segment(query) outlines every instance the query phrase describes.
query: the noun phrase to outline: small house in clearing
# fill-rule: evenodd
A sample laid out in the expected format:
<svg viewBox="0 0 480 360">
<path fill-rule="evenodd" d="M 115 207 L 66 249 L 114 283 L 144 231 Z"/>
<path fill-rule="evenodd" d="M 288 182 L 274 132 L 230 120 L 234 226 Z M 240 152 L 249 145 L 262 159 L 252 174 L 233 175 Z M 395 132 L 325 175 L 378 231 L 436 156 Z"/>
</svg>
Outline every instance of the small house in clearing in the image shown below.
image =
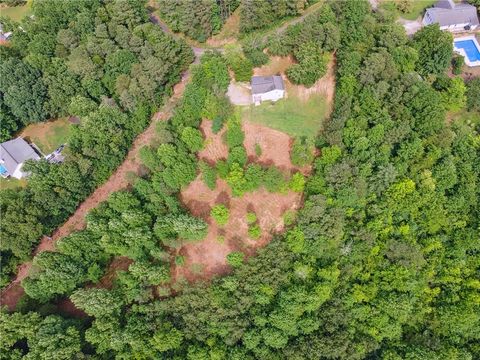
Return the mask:
<svg viewBox="0 0 480 360">
<path fill-rule="evenodd" d="M 252 101 L 255 105 L 259 105 L 263 101 L 277 101 L 285 96 L 285 92 L 284 83 L 282 77 L 278 75 L 272 76 L 253 76 L 251 80 Z"/>
<path fill-rule="evenodd" d="M 440 0 L 431 8 L 427 9 L 423 18 L 423 25 L 425 26 L 436 23 L 439 24 L 441 30 L 447 30 L 453 32 L 475 30 L 479 25 L 479 20 L 476 7 L 466 3 L 455 4 L 452 0 Z"/>
<path fill-rule="evenodd" d="M 15 178 L 20 179 L 28 175 L 28 173 L 22 171 L 22 167 L 27 160 L 39 160 L 40 156 L 36 152 L 23 138 L 15 138 L 17 139 L 10 140 L 0 144 L 0 175 L 3 177 L 11 176 Z"/>
</svg>

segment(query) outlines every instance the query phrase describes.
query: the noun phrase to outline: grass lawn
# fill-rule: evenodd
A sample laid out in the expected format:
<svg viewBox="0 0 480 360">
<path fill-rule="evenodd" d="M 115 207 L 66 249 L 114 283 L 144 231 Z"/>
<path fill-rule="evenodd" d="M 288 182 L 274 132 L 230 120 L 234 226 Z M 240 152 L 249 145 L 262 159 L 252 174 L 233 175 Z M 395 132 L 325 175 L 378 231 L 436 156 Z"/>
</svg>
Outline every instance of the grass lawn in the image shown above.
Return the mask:
<svg viewBox="0 0 480 360">
<path fill-rule="evenodd" d="M 26 137 L 40 148 L 42 152 L 46 155 L 54 150 L 62 144 L 67 142 L 72 130 L 72 126 L 66 118 L 56 120 L 47 122 L 32 124 L 28 126 L 21 132 L 20 136 Z"/>
<path fill-rule="evenodd" d="M 294 137 L 303 136 L 314 137 L 322 128 L 325 117 L 327 106 L 324 96 L 317 94 L 313 94 L 306 102 L 301 100 L 296 97 L 290 97 L 286 99 L 282 99 L 275 103 L 265 102 L 258 106 L 253 105 L 249 106 L 241 107 L 242 119 L 267 126 L 274 129 L 284 132 Z"/>
<path fill-rule="evenodd" d="M 8 17 L 15 21 L 20 21 L 22 18 L 31 14 L 31 8 L 32 0 L 28 0 L 26 4 L 22 6 L 10 7 L 4 7 L 0 8 L 0 15 Z"/>
<path fill-rule="evenodd" d="M 450 122 L 461 122 L 469 125 L 479 129 L 480 131 L 480 113 L 472 111 L 471 112 L 464 110 L 447 114 L 447 120 Z"/>
<path fill-rule="evenodd" d="M 382 0 L 380 8 L 390 13 L 396 17 L 401 17 L 407 20 L 415 20 L 422 15 L 425 9 L 435 4 L 439 0 L 413 0 L 411 10 L 407 13 L 403 13 L 398 10 L 396 6 L 396 2 L 393 0 Z"/>
<path fill-rule="evenodd" d="M 26 179 L 17 179 L 9 177 L 8 179 L 0 178 L 0 190 L 10 189 L 14 189 L 18 188 L 25 187 L 27 183 Z"/>
</svg>

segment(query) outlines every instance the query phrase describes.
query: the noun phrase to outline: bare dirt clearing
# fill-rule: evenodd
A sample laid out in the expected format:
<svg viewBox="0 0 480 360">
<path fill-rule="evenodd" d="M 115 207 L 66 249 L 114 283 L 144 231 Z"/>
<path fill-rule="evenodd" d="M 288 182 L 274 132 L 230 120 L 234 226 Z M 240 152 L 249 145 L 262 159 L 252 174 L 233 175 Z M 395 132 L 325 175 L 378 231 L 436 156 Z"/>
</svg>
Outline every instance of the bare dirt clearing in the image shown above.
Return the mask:
<svg viewBox="0 0 480 360">
<path fill-rule="evenodd" d="M 273 234 L 281 232 L 284 228 L 283 215 L 288 210 L 297 210 L 302 204 L 302 195 L 291 191 L 285 194 L 271 193 L 262 188 L 256 191 L 246 194 L 241 197 L 233 197 L 231 190 L 225 181 L 218 179 L 215 190 L 211 190 L 207 187 L 200 176 L 187 187 L 181 191 L 181 200 L 193 215 L 203 218 L 209 224 L 207 237 L 202 242 L 185 244 L 177 253 L 185 257 L 184 265 L 172 267 L 172 276 L 175 281 L 185 279 L 192 282 L 201 279 L 210 279 L 214 276 L 226 273 L 230 268 L 226 262 L 226 256 L 233 251 L 241 251 L 250 256 L 254 254 L 257 248 L 265 246 L 272 238 Z M 312 170 L 309 166 L 299 169 L 290 162 L 290 154 L 291 138 L 285 134 L 267 127 L 243 121 L 242 126 L 245 133 L 245 139 L 244 144 L 250 161 L 266 165 L 275 165 L 287 173 L 300 170 L 306 175 Z M 210 121 L 204 120 L 202 124 L 202 129 L 207 136 L 207 146 L 198 156 L 204 160 L 213 163 L 227 156 L 228 152 L 226 147 L 221 141 L 222 132 L 216 135 L 209 134 Z M 230 216 L 228 224 L 220 228 L 210 217 L 210 209 L 217 204 L 223 204 L 230 208 Z M 249 238 L 246 218 L 247 212 L 255 212 L 261 231 L 261 237 L 257 240 Z M 257 143 L 262 149 L 261 157 L 257 157 L 255 153 Z"/>
</svg>

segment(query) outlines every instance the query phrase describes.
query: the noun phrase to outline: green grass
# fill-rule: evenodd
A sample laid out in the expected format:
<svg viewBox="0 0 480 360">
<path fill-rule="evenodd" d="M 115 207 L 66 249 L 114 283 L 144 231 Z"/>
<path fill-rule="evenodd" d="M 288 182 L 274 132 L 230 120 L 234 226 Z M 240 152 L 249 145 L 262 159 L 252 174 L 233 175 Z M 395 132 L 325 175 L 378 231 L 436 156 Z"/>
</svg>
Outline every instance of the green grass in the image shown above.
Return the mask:
<svg viewBox="0 0 480 360">
<path fill-rule="evenodd" d="M 265 102 L 258 106 L 251 105 L 241 108 L 242 114 L 242 120 L 247 120 L 256 123 L 261 124 L 286 133 L 294 137 L 303 136 L 314 137 L 322 128 L 327 108 L 325 99 L 322 95 L 312 94 L 306 103 L 295 97 L 280 100 L 275 103 Z"/>
<path fill-rule="evenodd" d="M 402 13 L 397 9 L 395 1 L 391 0 L 383 1 L 379 7 L 385 11 L 385 12 L 390 13 L 396 18 L 399 17 L 403 18 L 407 20 L 415 20 L 423 14 L 425 9 L 433 6 L 438 0 L 413 0 L 411 12 L 410 10 L 408 13 Z"/>
<path fill-rule="evenodd" d="M 0 178 L 0 190 L 11 189 L 15 189 L 25 187 L 27 183 L 25 179 L 17 179 L 9 177 L 8 179 Z"/>
<path fill-rule="evenodd" d="M 51 152 L 62 144 L 67 142 L 72 130 L 72 126 L 66 118 L 56 120 L 47 122 L 32 124 L 28 126 L 22 131 L 21 136 L 26 138 L 37 145 L 45 155 Z"/>
<path fill-rule="evenodd" d="M 452 122 L 460 122 L 468 125 L 478 129 L 480 130 L 480 113 L 473 111 L 470 112 L 465 110 L 462 110 L 457 112 L 449 114 L 448 119 Z"/>
<path fill-rule="evenodd" d="M 20 21 L 22 18 L 31 14 L 31 8 L 32 0 L 28 0 L 26 4 L 22 6 L 10 7 L 4 7 L 0 8 L 0 15 L 8 17 L 15 21 Z"/>
</svg>

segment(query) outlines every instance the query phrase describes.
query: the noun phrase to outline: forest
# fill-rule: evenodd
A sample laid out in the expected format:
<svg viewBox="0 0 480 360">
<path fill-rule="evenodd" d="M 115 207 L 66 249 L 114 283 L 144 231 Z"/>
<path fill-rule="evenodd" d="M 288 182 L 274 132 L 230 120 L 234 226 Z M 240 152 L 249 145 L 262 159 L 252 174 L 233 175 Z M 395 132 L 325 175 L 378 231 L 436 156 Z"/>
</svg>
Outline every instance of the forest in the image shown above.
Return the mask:
<svg viewBox="0 0 480 360">
<path fill-rule="evenodd" d="M 480 125 L 465 121 L 447 121 L 447 112 L 457 109 L 480 110 L 480 81 L 446 76 L 452 62 L 452 37 L 434 25 L 424 28 L 408 39 L 402 26 L 371 11 L 368 1 L 350 0 L 329 2 L 321 8 L 321 16 L 305 19 L 315 26 L 295 26 L 276 42 L 278 54 L 301 53 L 301 43 L 290 43 L 297 32 L 303 33 L 314 45 L 336 50 L 336 87 L 333 113 L 314 143 L 320 153 L 314 160 L 314 173 L 296 190 L 304 192 L 304 205 L 286 231 L 252 257 L 230 254 L 230 275 L 178 289 L 169 289 L 169 248 L 179 247 L 179 241 L 197 241 L 204 235 L 205 223 L 187 212 L 178 200 L 178 191 L 201 172 L 206 185 L 223 176 L 239 194 L 260 185 L 275 191 L 292 182 L 274 174 L 275 168 L 250 170 L 243 154 L 241 126 L 224 95 L 229 82 L 228 61 L 220 53 L 208 52 L 192 70 L 192 79 L 171 119 L 159 126 L 156 144 L 143 150 L 142 159 L 149 172 L 137 179 L 131 190 L 114 193 L 107 202 L 89 214 L 87 228 L 59 241 L 57 252 L 44 252 L 34 257 L 35 272 L 23 282 L 27 296 L 14 313 L 0 312 L 0 352 L 5 359 L 70 359 L 90 357 L 101 359 L 386 359 L 440 359 L 471 360 L 480 358 L 480 206 Z M 113 107 L 87 94 L 74 96 L 76 111 L 87 129 L 75 135 L 72 147 L 82 154 L 72 167 L 94 174 L 100 182 L 115 165 L 84 150 L 93 143 L 116 162 L 122 155 L 88 132 L 97 127 L 117 140 L 107 130 L 122 129 L 126 138 L 144 125 L 155 97 L 135 97 L 135 86 L 124 96 L 107 92 L 119 105 Z M 45 188 L 54 187 L 62 199 L 63 168 L 39 164 L 29 189 L 2 197 L 2 211 L 8 210 L 11 235 L 25 248 L 14 250 L 26 255 L 34 237 L 62 216 L 65 205 L 46 196 Z M 229 155 L 225 163 L 201 164 L 194 155 L 203 145 L 199 125 L 203 117 L 213 119 L 212 132 L 225 128 Z M 163 93 L 192 58 L 185 46 L 157 33 L 153 44 L 174 49 L 170 63 L 176 74 L 149 94 Z M 57 315 L 51 302 L 66 296 L 89 316 L 83 320 Z M 110 287 L 97 286 L 113 256 L 128 258 L 128 270 L 120 271 Z M 41 64 L 52 55 L 32 53 L 13 61 Z M 45 224 L 37 221 L 46 209 L 22 206 L 27 202 L 56 208 Z M 87 40 L 118 44 L 113 39 L 85 36 L 83 52 L 98 48 Z M 109 6 L 96 12 L 100 26 L 115 13 Z M 303 74 L 317 76 L 316 62 L 303 62 Z M 228 216 L 228 210 L 218 207 L 211 214 L 221 224 Z M 104 56 L 101 61 L 86 57 L 103 76 Z M 135 13 L 122 11 L 122 24 L 129 24 Z M 330 29 L 332 23 L 338 25 L 330 37 L 316 38 Z M 150 53 L 148 40 L 134 54 Z M 95 82 L 108 92 L 109 79 Z M 118 147 L 128 146 L 128 140 L 118 138 Z M 77 198 L 86 192 L 78 182 Z M 130 76 L 117 68 L 113 74 Z M 9 247 L 1 253 L 15 254 Z M 21 221 L 13 214 L 26 214 Z M 327 46 L 325 39 L 336 40 Z"/>
<path fill-rule="evenodd" d="M 0 284 L 4 287 L 19 263 L 28 259 L 33 249 L 43 234 L 48 234 L 67 219 L 81 201 L 86 197 L 114 171 L 123 159 L 134 137 L 146 127 L 153 113 L 169 94 L 173 85 L 179 81 L 182 72 L 193 60 L 192 51 L 185 43 L 175 40 L 149 21 L 144 1 L 106 2 L 104 6 L 96 0 L 74 2 L 37 1 L 33 3 L 34 20 L 26 17 L 21 24 L 1 20 L 3 25 L 14 32 L 9 46 L 0 46 L 0 98 L 2 110 L 2 140 L 9 139 L 16 131 L 29 123 L 67 115 L 82 119 L 69 141 L 67 161 L 60 166 L 43 161 L 27 164 L 31 173 L 27 187 L 20 190 L 2 190 L 0 200 L 1 219 L 0 252 L 2 262 Z"/>
</svg>

